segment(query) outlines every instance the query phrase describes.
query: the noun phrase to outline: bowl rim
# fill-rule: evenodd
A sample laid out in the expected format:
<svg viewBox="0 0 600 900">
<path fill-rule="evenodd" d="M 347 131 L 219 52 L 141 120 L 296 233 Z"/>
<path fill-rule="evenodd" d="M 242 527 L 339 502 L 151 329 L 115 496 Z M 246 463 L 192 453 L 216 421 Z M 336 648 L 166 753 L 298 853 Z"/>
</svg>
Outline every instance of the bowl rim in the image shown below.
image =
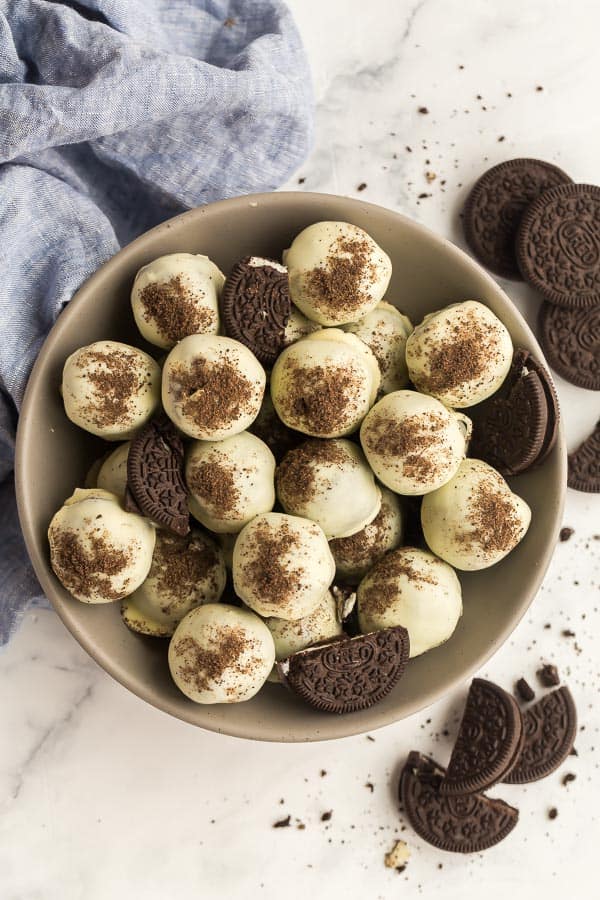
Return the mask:
<svg viewBox="0 0 600 900">
<path fill-rule="evenodd" d="M 201 220 L 208 210 L 245 206 L 280 204 L 289 201 L 322 204 L 335 199 L 364 210 L 372 209 L 397 219 L 429 241 L 434 252 L 436 247 L 442 247 L 468 267 L 475 268 L 490 290 L 509 304 L 540 359 L 546 363 L 542 350 L 531 328 L 504 290 L 479 262 L 451 241 L 404 214 L 380 205 L 337 194 L 299 191 L 275 191 L 240 195 L 193 208 L 168 219 L 137 237 L 100 266 L 77 290 L 65 309 L 61 311 L 43 343 L 30 373 L 20 410 L 15 444 L 15 482 L 18 515 L 29 558 L 43 591 L 64 625 L 92 659 L 114 679 L 136 696 L 165 713 L 202 729 L 239 738 L 278 743 L 305 743 L 335 740 L 369 732 L 400 721 L 428 707 L 465 682 L 497 652 L 520 622 L 536 597 L 553 555 L 562 519 L 566 495 L 567 470 L 566 465 L 567 450 L 562 415 L 559 421 L 557 450 L 561 457 L 557 487 L 559 493 L 552 520 L 549 524 L 549 537 L 542 556 L 538 558 L 535 577 L 531 581 L 528 594 L 511 620 L 491 642 L 483 647 L 477 657 L 467 668 L 448 680 L 442 690 L 431 690 L 409 706 L 399 718 L 393 711 L 377 717 L 377 706 L 371 709 L 375 720 L 366 727 L 362 721 L 351 716 L 336 718 L 336 722 L 344 721 L 343 733 L 323 737 L 320 729 L 305 737 L 283 735 L 276 737 L 242 726 L 222 726 L 211 719 L 201 724 L 169 707 L 169 703 L 111 664 L 110 656 L 101 653 L 73 624 L 53 596 L 55 585 L 45 557 L 38 551 L 32 514 L 28 507 L 28 487 L 23 473 L 30 419 L 29 403 L 38 377 L 80 300 L 95 289 L 95 283 L 136 253 L 140 243 L 180 225 Z"/>
</svg>

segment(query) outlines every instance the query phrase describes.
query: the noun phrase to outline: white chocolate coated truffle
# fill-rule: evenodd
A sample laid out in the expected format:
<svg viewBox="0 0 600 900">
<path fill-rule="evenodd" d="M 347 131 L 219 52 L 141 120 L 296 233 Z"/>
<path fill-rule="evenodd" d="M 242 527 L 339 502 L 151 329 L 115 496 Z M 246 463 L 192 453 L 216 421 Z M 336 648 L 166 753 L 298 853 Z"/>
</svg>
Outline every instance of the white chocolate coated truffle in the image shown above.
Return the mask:
<svg viewBox="0 0 600 900">
<path fill-rule="evenodd" d="M 323 531 L 317 524 L 307 519 L 279 513 L 267 513 L 252 520 L 239 534 L 233 553 L 233 579 L 235 592 L 251 609 L 265 617 L 274 616 L 291 620 L 301 619 L 314 611 L 332 582 L 335 574 L 335 564 Z"/>
<path fill-rule="evenodd" d="M 264 621 L 271 633 L 275 644 L 276 659 L 281 660 L 320 641 L 342 634 L 343 630 L 337 614 L 337 604 L 331 592 L 327 591 L 311 614 L 303 618 L 294 621 L 273 617 L 268 618 Z"/>
<path fill-rule="evenodd" d="M 402 495 L 423 495 L 441 486 L 453 476 L 465 455 L 471 432 L 471 422 L 466 416 L 449 409 L 434 398 L 408 390 L 400 390 L 384 396 L 371 410 L 361 426 L 360 438 L 367 460 L 378 478 L 390 489 Z"/>
<path fill-rule="evenodd" d="M 408 382 L 408 371 L 406 361 L 406 347 L 407 339 L 413 328 L 409 318 L 388 302 L 380 302 L 377 306 L 358 322 L 344 326 L 344 329 L 360 338 L 373 352 L 378 362 L 381 374 L 380 392 L 386 394 L 403 388 Z"/>
<path fill-rule="evenodd" d="M 361 318 L 383 298 L 391 277 L 392 268 L 390 258 L 365 231 L 350 223 L 325 221 L 310 225 L 298 235 L 284 254 L 284 260 L 289 272 L 290 293 L 293 303 L 309 318 L 320 324 L 333 326 L 352 322 Z"/>
<path fill-rule="evenodd" d="M 159 636 L 170 636 L 178 623 L 191 609 L 202 604 L 218 602 L 223 592 L 226 580 L 226 570 L 222 552 L 212 539 L 200 529 L 192 529 L 187 536 L 174 535 L 162 530 L 157 531 L 152 563 L 148 576 L 139 588 L 123 601 L 121 612 L 124 622 L 134 631 Z"/>
<path fill-rule="evenodd" d="M 266 374 L 256 357 L 242 344 L 230 338 L 210 335 L 191 335 L 177 344 L 169 354 L 163 367 L 162 396 L 164 409 L 176 426 L 188 436 L 201 440 L 221 440 L 245 430 L 254 420 L 259 412 L 266 384 Z"/>
<path fill-rule="evenodd" d="M 140 516 L 124 511 L 115 495 L 99 489 L 77 489 L 52 518 L 48 532 L 52 568 L 65 589 L 80 601 L 88 603 L 106 603 L 122 599 L 135 591 L 146 578 L 150 569 L 155 542 L 155 529 L 148 520 Z"/>
<path fill-rule="evenodd" d="M 132 437 L 152 416 L 160 403 L 160 383 L 161 375 L 159 366 L 149 355 L 134 347 L 114 341 L 100 341 L 81 348 L 69 356 L 64 365 L 62 381 L 62 393 L 66 415 L 70 420 L 83 429 L 107 440 L 123 440 Z"/>
<path fill-rule="evenodd" d="M 168 662 L 172 677 L 178 688 L 189 698 L 197 703 L 206 704 L 243 702 L 252 698 L 260 689 L 271 671 L 275 658 L 275 650 L 271 633 L 263 621 L 252 612 L 222 603 L 202 605 L 190 611 L 178 625 L 169 643 Z"/>
<path fill-rule="evenodd" d="M 271 397 L 278 416 L 289 427 L 315 437 L 340 437 L 355 431 L 375 400 L 380 382 L 379 366 L 371 350 L 357 337 L 337 329 L 324 329 L 295 343 L 282 351 L 273 368 L 271 379 Z"/>
<path fill-rule="evenodd" d="M 418 390 L 435 397 L 448 406 L 462 408 L 480 403 L 499 389 L 509 370 L 513 354 L 512 341 L 506 328 L 488 307 L 478 301 L 471 300 L 451 305 L 427 316 L 414 330 L 407 340 L 406 357 L 410 379 Z"/>
<path fill-rule="evenodd" d="M 190 492 L 189 507 L 194 517 L 210 530 L 219 533 L 236 533 L 255 516 L 270 511 L 275 503 L 275 458 L 264 442 L 250 432 L 242 432 L 222 441 L 207 442 L 195 441 L 187 452 L 185 471 L 187 484 Z"/>
<path fill-rule="evenodd" d="M 415 657 L 445 642 L 453 634 L 462 612 L 462 596 L 460 583 L 453 568 L 429 552 L 414 548 L 399 548 L 381 558 L 361 582 L 357 591 L 359 625 L 363 633 L 401 625 L 407 629 L 410 641 L 410 656 Z"/>
<path fill-rule="evenodd" d="M 326 440 L 311 439 L 288 452 L 277 469 L 276 483 L 278 499 L 287 513 L 308 518 L 319 524 L 328 539 L 349 536 L 359 531 L 376 517 L 381 505 L 381 492 L 361 450 L 356 444 L 344 439 Z"/>
<path fill-rule="evenodd" d="M 124 501 L 127 478 L 127 462 L 129 453 L 130 441 L 120 445 L 103 461 L 97 474 L 97 478 L 96 483 L 98 488 L 108 491 L 116 495 L 122 503 Z"/>
<path fill-rule="evenodd" d="M 424 498 L 421 514 L 424 536 L 431 550 L 459 570 L 474 571 L 494 565 L 514 549 L 527 532 L 531 519 L 531 510 L 524 500 L 512 492 L 504 477 L 482 460 L 466 459 L 461 464 L 455 476 L 441 488 Z"/>
<path fill-rule="evenodd" d="M 286 325 L 284 333 L 284 346 L 288 346 L 304 337 L 320 330 L 322 326 L 306 317 L 298 308 L 292 305 L 290 316 Z"/>
<path fill-rule="evenodd" d="M 143 337 L 151 343 L 164 349 L 170 349 L 180 340 L 189 335 L 199 333 L 206 334 L 217 333 L 219 329 L 219 314 L 218 301 L 225 279 L 224 275 L 208 257 L 200 254 L 174 253 L 158 258 L 140 269 L 135 278 L 131 294 L 132 309 L 136 323 Z"/>
<path fill-rule="evenodd" d="M 357 584 L 384 554 L 400 545 L 403 534 L 403 517 L 398 495 L 383 487 L 380 510 L 375 518 L 360 531 L 349 537 L 330 540 L 330 548 L 335 560 L 337 578 L 342 582 L 348 584 Z"/>
</svg>

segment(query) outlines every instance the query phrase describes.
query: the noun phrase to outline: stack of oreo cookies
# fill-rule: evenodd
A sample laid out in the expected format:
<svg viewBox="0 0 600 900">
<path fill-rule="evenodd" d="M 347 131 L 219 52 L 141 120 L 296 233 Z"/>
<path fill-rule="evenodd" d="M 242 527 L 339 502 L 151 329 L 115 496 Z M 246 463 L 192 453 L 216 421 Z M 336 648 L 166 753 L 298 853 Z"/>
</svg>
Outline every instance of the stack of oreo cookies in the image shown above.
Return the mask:
<svg viewBox="0 0 600 900">
<path fill-rule="evenodd" d="M 589 390 L 600 390 L 600 187 L 576 183 L 557 166 L 539 160 L 521 158 L 510 160 L 493 167 L 478 180 L 469 195 L 464 210 L 464 226 L 467 243 L 476 257 L 496 274 L 506 278 L 523 279 L 540 293 L 543 299 L 539 317 L 540 339 L 546 358 L 554 370 L 571 383 Z M 569 459 L 569 485 L 575 489 L 591 492 L 600 492 L 600 476 L 595 464 L 600 448 L 600 430 L 597 425 L 595 431 Z M 522 385 L 516 395 L 531 394 L 531 389 Z"/>
<path fill-rule="evenodd" d="M 404 813 L 417 833 L 425 840 L 442 850 L 465 853 L 480 852 L 496 844 L 510 833 L 518 822 L 518 810 L 501 800 L 488 798 L 483 792 L 500 783 L 523 784 L 539 780 L 553 773 L 571 752 L 577 729 L 576 710 L 568 688 L 561 687 L 545 695 L 522 712 L 514 698 L 495 683 L 476 678 L 471 684 L 458 734 L 447 769 L 443 769 L 432 759 L 414 751 L 410 753 L 400 777 L 399 794 Z"/>
</svg>

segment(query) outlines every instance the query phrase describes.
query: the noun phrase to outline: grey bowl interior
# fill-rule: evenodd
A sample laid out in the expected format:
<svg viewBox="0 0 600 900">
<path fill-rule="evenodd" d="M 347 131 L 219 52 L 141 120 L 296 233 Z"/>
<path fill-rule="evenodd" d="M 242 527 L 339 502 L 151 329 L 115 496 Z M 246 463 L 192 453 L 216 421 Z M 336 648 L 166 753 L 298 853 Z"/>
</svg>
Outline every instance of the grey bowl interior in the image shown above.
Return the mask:
<svg viewBox="0 0 600 900">
<path fill-rule="evenodd" d="M 458 248 L 407 218 L 378 206 L 336 196 L 301 193 L 274 193 L 232 199 L 195 209 L 158 226 L 122 250 L 82 286 L 49 335 L 31 375 L 20 420 L 17 444 L 17 489 L 20 518 L 28 549 L 41 585 L 68 629 L 104 670 L 141 698 L 170 714 L 204 728 L 246 738 L 277 741 L 325 740 L 368 731 L 400 719 L 429 704 L 461 682 L 488 659 L 514 629 L 534 597 L 550 559 L 560 524 L 566 481 L 566 450 L 562 427 L 556 449 L 539 469 L 516 478 L 513 486 L 533 508 L 532 524 L 524 541 L 505 561 L 487 571 L 461 575 L 464 595 L 464 614 L 454 635 L 446 644 L 410 662 L 405 676 L 385 700 L 370 710 L 340 717 L 314 712 L 278 685 L 267 684 L 253 700 L 238 705 L 197 706 L 177 691 L 169 676 L 165 641 L 135 635 L 121 624 L 118 605 L 88 606 L 70 598 L 50 570 L 46 531 L 52 515 L 76 486 L 81 486 L 90 464 L 106 447 L 67 421 L 58 391 L 63 363 L 72 350 L 98 339 L 116 339 L 142 346 L 130 312 L 129 291 L 137 269 L 160 255 L 178 250 L 208 254 L 225 272 L 244 254 L 278 257 L 302 228 L 318 220 L 347 220 L 367 230 L 393 259 L 393 277 L 387 297 L 417 322 L 428 312 L 454 301 L 481 298 L 507 326 L 515 343 L 543 357 L 535 338 L 507 296 L 486 272 Z"/>
</svg>

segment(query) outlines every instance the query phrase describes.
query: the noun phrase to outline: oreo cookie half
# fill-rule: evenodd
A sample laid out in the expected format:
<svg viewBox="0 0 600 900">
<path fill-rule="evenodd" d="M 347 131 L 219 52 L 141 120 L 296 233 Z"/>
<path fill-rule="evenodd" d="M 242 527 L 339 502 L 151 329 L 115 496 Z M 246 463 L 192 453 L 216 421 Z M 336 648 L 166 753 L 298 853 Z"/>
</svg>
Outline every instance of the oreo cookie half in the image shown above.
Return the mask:
<svg viewBox="0 0 600 900">
<path fill-rule="evenodd" d="M 246 257 L 236 264 L 226 280 L 221 296 L 221 311 L 227 335 L 248 347 L 264 366 L 272 365 L 285 345 L 285 329 L 291 313 L 291 305 L 287 269 L 278 263 L 256 257 Z"/>
<path fill-rule="evenodd" d="M 479 793 L 462 796 L 445 796 L 439 790 L 445 775 L 445 770 L 428 757 L 413 751 L 409 755 L 401 775 L 399 789 L 400 799 L 409 822 L 420 837 L 439 849 L 451 852 L 467 853 L 480 852 L 500 842 L 512 831 L 518 820 L 518 810 L 497 799 L 490 799 Z"/>
<path fill-rule="evenodd" d="M 527 709 L 523 715 L 525 737 L 523 748 L 515 766 L 503 779 L 506 783 L 515 784 L 527 783 L 541 779 L 555 771 L 569 754 L 572 748 L 577 730 L 577 716 L 574 702 L 568 688 L 562 687 L 546 695 Z"/>
<path fill-rule="evenodd" d="M 458 735 L 445 776 L 440 783 L 440 794 L 460 796 L 485 790 L 503 779 L 517 761 L 522 746 L 523 728 L 521 712 L 514 698 L 496 684 L 482 679 L 474 679 L 470 688 Z"/>
<path fill-rule="evenodd" d="M 367 709 L 383 699 L 393 688 L 404 672 L 409 656 L 409 633 L 402 627 L 398 626 L 350 638 L 342 638 L 301 651 L 278 663 L 277 668 L 282 679 L 297 695 L 314 708 L 325 712 L 341 714 Z"/>
<path fill-rule="evenodd" d="M 589 493 L 600 493 L 600 420 L 591 435 L 568 457 L 568 486 L 576 490 Z"/>
<path fill-rule="evenodd" d="M 184 454 L 182 439 L 172 423 L 166 419 L 152 421 L 132 440 L 127 461 L 127 485 L 125 505 L 131 511 L 140 513 L 164 528 L 182 536 L 190 531 L 186 488 L 183 474 Z"/>
</svg>

